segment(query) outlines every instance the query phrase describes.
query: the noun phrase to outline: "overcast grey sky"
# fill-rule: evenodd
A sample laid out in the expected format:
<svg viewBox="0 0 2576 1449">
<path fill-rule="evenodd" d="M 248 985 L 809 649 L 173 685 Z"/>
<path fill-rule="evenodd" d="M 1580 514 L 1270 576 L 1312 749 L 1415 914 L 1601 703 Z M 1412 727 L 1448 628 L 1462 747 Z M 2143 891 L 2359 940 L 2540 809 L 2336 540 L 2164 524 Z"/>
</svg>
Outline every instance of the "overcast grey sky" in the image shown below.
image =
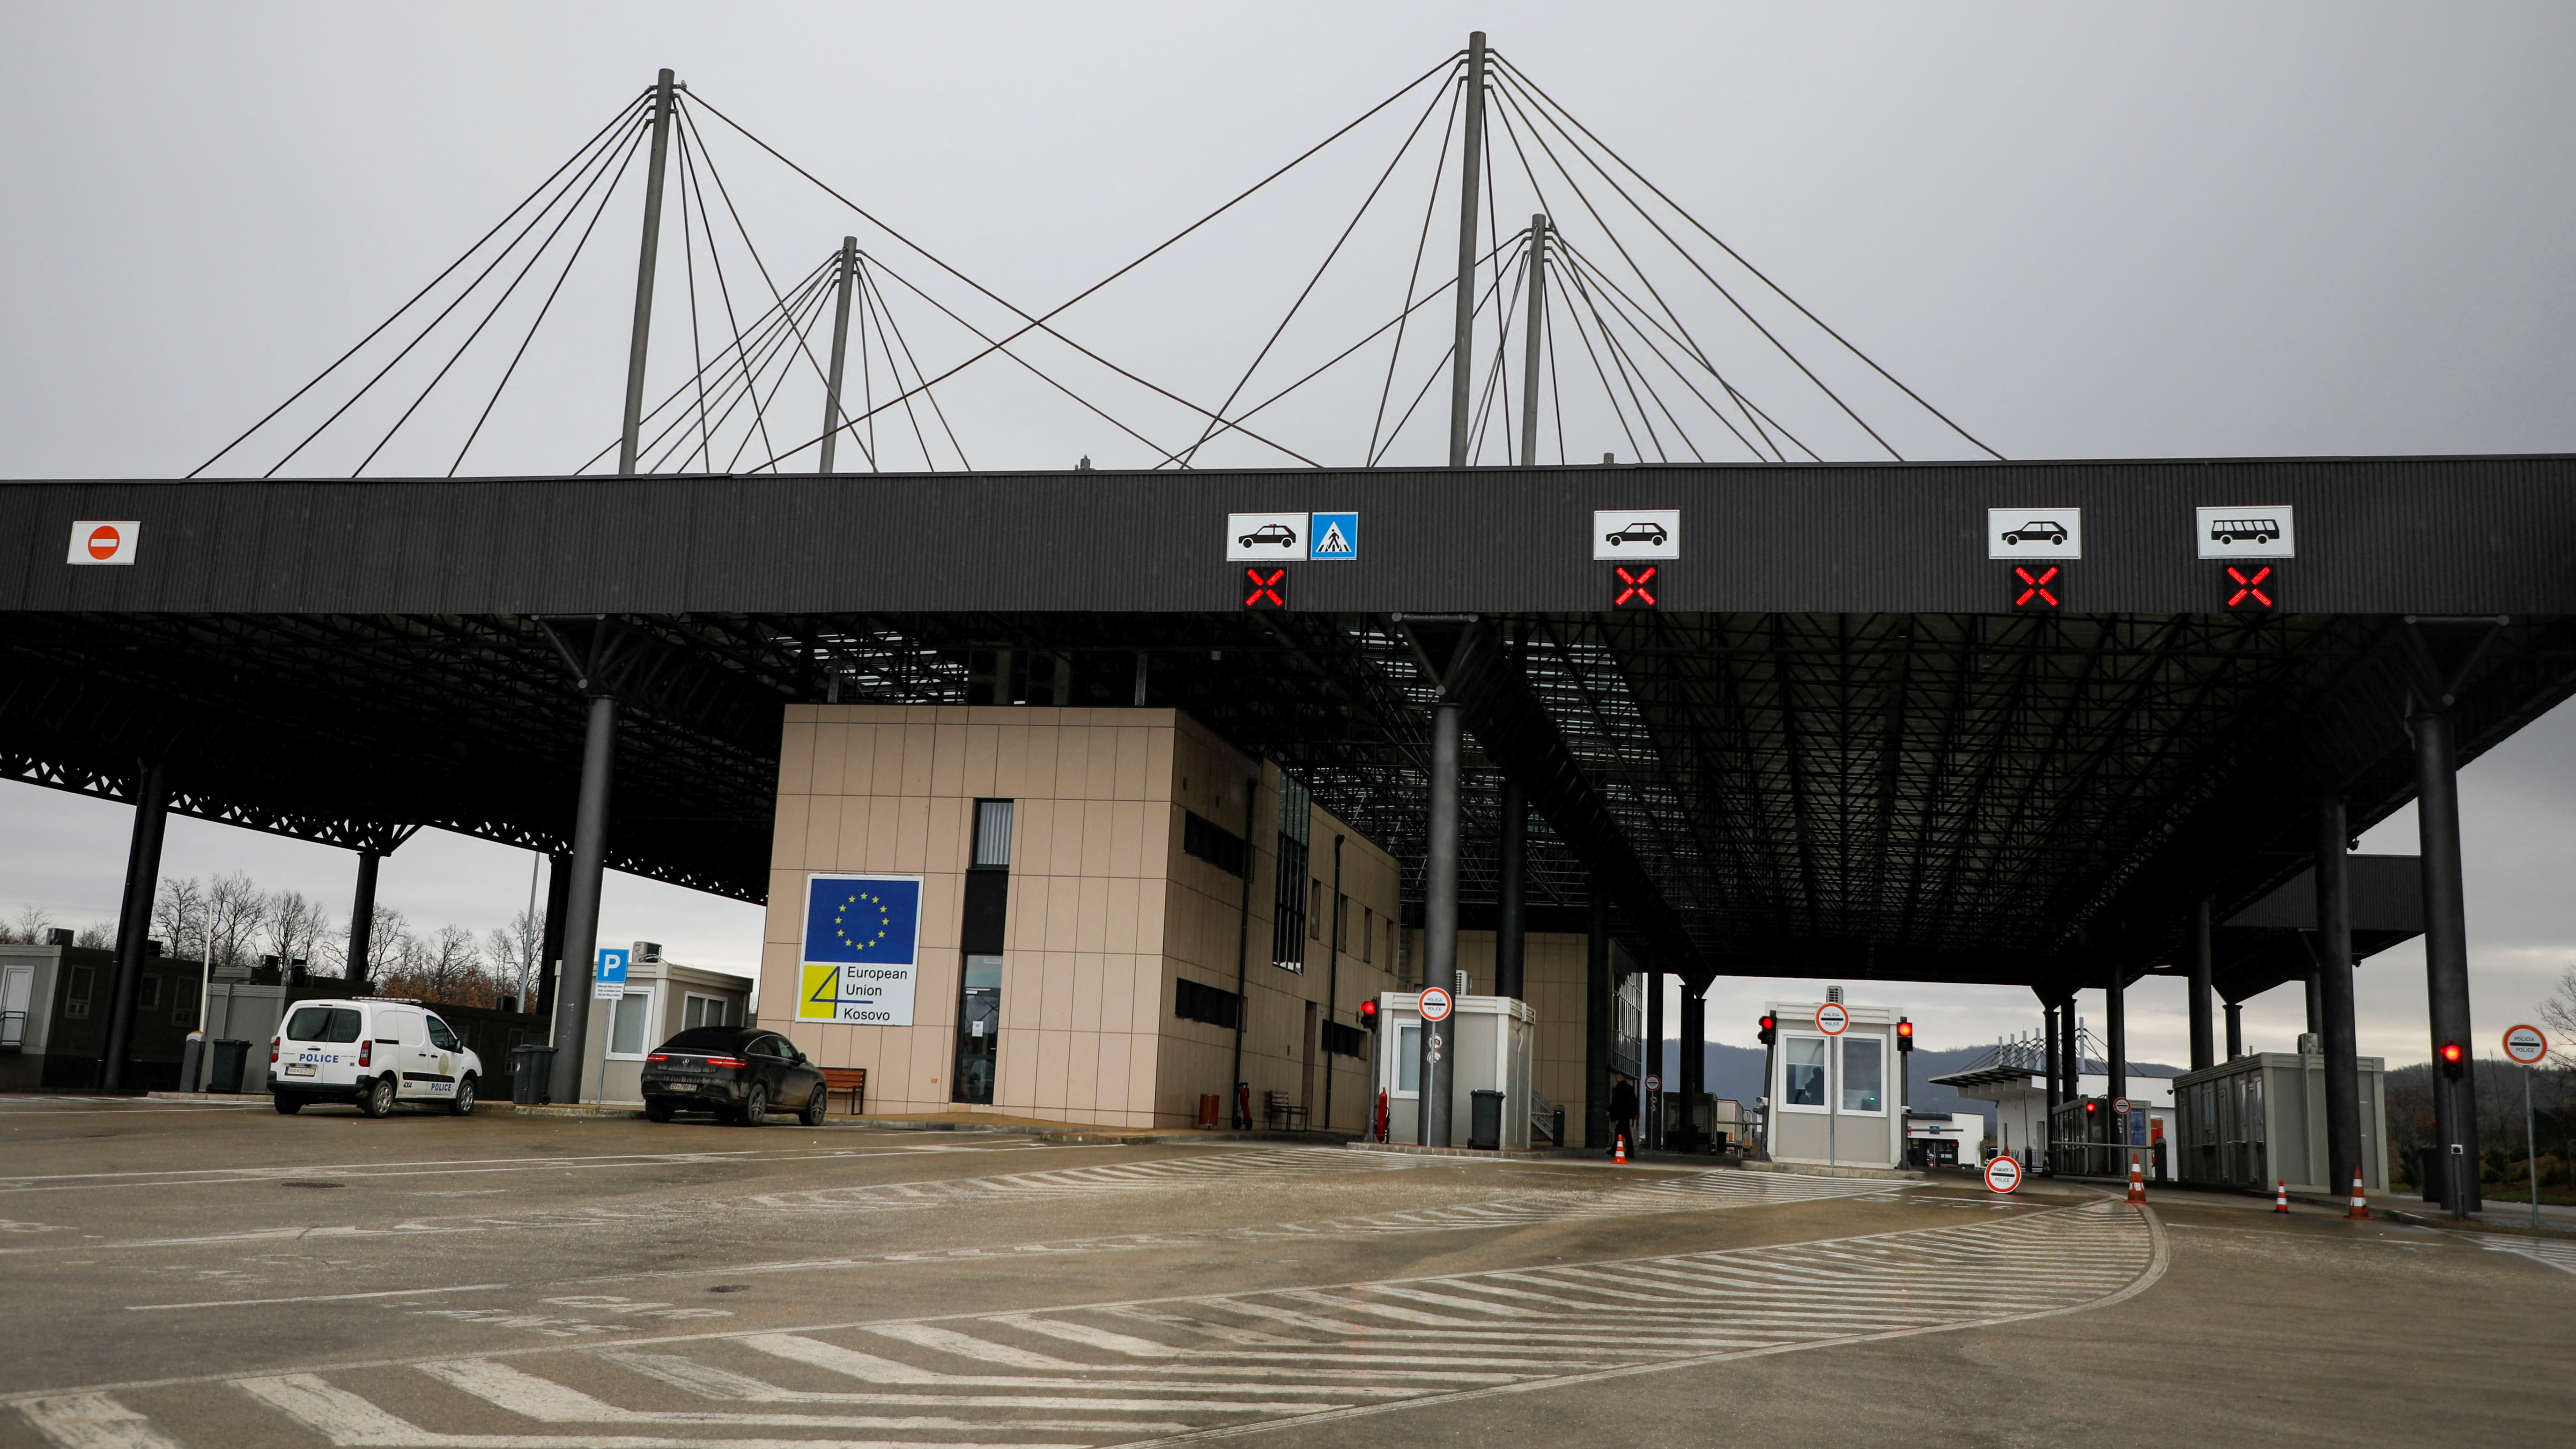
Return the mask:
<svg viewBox="0 0 2576 1449">
<path fill-rule="evenodd" d="M 1035 311 L 1092 283 L 1439 61 L 1472 26 L 1753 261 L 1967 427 L 2015 458 L 2554 451 L 2576 448 L 2575 190 L 2575 12 L 2563 6 L 2006 7 L 1433 4 L 1272 6 L 80 5 L 19 2 L 0 12 L 13 83 L 1 95 L 0 476 L 166 475 L 190 469 L 386 315 L 668 64 L 701 96 L 993 290 Z M 1068 332 L 1172 389 L 1211 402 L 1232 384 L 1398 141 L 1371 131 L 1066 317 Z M 2519 1017 L 2576 949 L 2564 882 L 2576 854 L 2576 725 L 2562 709 L 2465 777 L 2480 1040 Z M 617 207 L 467 472 L 561 471 L 614 435 L 634 243 L 632 204 Z M 75 922 L 112 915 L 127 812 L 95 801 L 0 786 L 0 911 L 30 899 Z M 1150 463 L 1116 429 L 986 365 L 941 391 L 977 467 Z M 780 271 L 800 275 L 845 233 L 927 278 L 927 267 L 736 141 L 710 136 L 736 201 Z M 384 894 L 419 920 L 493 926 L 524 900 L 524 855 L 423 836 L 387 863 Z M 1393 313 L 1414 234 L 1408 221 L 1368 227 L 1284 354 L 1316 360 Z M 618 880 L 602 938 L 659 937 L 686 959 L 749 964 L 758 933 L 755 909 Z M 346 904 L 349 858 L 322 848 L 174 822 L 168 869 L 183 876 L 236 867 Z M 2406 949 L 2361 971 L 2364 1051 L 2422 1058 L 2420 958 Z M 1279 436 L 1335 462 L 1357 461 L 1374 381 L 1328 384 L 1275 416 Z M 2027 992 L 1906 991 L 1935 1046 L 2033 1024 Z M 2179 988 L 2138 989 L 2136 1055 L 2182 1055 Z M 1723 983 L 1712 1000 L 1712 1033 L 1742 1041 L 1768 983 Z M 683 376 L 667 254 L 655 386 Z M 1189 419 L 1128 391 L 1110 405 L 1160 441 Z M 2257 1041 L 2286 1042 L 2299 1006 L 2283 991 L 2248 1013 Z M 1573 457 L 1629 446 L 1577 407 L 1565 431 Z M 445 466 L 428 425 L 400 468 Z M 2412 822 L 2397 821 L 2366 846 L 2411 852 Z M 963 343 L 921 322 L 915 340 L 952 358 Z M 1276 458 L 1241 442 L 1208 461 L 1246 465 Z M 1506 182 L 1506 232 L 1531 208 Z M 1419 184 L 1389 201 L 1419 219 Z M 1437 451 L 1427 430 L 1397 460 Z"/>
</svg>

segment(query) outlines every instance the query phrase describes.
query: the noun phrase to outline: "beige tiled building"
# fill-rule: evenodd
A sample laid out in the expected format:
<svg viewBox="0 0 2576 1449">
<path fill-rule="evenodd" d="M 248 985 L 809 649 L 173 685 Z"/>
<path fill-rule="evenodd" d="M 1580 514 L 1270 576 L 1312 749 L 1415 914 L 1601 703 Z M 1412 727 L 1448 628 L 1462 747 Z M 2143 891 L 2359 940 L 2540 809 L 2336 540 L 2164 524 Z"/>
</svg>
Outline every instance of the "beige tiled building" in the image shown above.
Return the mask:
<svg viewBox="0 0 2576 1449">
<path fill-rule="evenodd" d="M 783 1030 L 824 1066 L 866 1067 L 872 1112 L 978 1111 L 1113 1126 L 1179 1126 L 1198 1120 L 1202 1095 L 1228 1095 L 1240 1022 L 1242 1071 L 1258 1119 L 1276 1092 L 1318 1126 L 1357 1130 L 1367 1110 L 1367 1042 L 1357 1005 L 1399 984 L 1398 866 L 1384 851 L 1306 800 L 1303 789 L 1171 709 L 793 704 L 784 723 L 760 1022 Z M 877 1026 L 797 1019 L 809 873 L 864 872 L 921 877 L 912 1024 Z"/>
</svg>

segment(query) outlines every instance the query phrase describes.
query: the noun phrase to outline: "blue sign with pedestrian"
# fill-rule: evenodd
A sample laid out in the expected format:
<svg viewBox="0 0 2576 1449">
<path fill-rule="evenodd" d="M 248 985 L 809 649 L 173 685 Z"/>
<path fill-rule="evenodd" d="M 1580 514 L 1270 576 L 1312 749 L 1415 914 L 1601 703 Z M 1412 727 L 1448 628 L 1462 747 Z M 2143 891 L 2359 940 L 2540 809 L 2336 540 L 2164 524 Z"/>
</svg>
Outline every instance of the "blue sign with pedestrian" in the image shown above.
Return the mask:
<svg viewBox="0 0 2576 1449">
<path fill-rule="evenodd" d="M 1359 515 L 1354 512 L 1313 512 L 1309 519 L 1310 561 L 1355 561 L 1359 555 Z"/>
</svg>

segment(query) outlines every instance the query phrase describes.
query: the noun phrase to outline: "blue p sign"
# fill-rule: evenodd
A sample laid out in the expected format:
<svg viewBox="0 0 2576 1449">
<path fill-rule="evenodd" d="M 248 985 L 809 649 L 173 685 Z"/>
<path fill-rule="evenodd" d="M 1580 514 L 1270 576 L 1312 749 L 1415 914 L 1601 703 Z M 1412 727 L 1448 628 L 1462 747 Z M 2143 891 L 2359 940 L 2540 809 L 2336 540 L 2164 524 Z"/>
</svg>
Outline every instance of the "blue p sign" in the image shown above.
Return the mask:
<svg viewBox="0 0 2576 1449">
<path fill-rule="evenodd" d="M 596 981 L 602 984 L 624 984 L 627 980 L 631 949 L 602 948 L 597 951 Z"/>
</svg>

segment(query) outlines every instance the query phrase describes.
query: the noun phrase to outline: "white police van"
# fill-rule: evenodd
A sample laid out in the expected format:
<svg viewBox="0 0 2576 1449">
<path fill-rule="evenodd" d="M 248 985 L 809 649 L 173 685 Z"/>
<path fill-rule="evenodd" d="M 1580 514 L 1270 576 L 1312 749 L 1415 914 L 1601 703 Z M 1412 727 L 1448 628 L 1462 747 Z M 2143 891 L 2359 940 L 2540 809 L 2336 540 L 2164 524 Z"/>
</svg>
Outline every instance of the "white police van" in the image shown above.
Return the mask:
<svg viewBox="0 0 2576 1449">
<path fill-rule="evenodd" d="M 416 1001 L 393 998 L 307 999 L 294 1004 L 272 1044 L 267 1086 L 277 1113 L 293 1114 L 313 1102 L 351 1103 L 369 1117 L 385 1117 L 401 1102 L 437 1103 L 456 1116 L 471 1113 L 483 1068 L 477 1054 L 465 1048 L 450 1026 Z"/>
</svg>

